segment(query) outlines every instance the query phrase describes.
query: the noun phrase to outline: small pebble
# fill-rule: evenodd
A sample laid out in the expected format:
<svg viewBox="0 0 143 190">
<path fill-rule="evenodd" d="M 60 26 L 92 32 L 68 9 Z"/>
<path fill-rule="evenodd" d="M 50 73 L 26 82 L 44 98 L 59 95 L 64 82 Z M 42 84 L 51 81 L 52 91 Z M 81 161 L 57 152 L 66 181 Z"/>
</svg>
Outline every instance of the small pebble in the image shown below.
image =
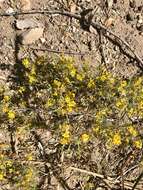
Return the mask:
<svg viewBox="0 0 143 190">
<path fill-rule="evenodd" d="M 143 25 L 140 25 L 138 28 L 139 31 L 143 32 Z"/>
<path fill-rule="evenodd" d="M 10 7 L 6 10 L 7 15 L 8 14 L 14 13 L 14 9 Z"/>
<path fill-rule="evenodd" d="M 36 28 L 30 29 L 24 32 L 20 35 L 21 43 L 24 45 L 32 44 L 33 43 L 42 37 L 44 29 L 45 28 L 40 27 L 42 28 Z"/>
<path fill-rule="evenodd" d="M 129 4 L 131 8 L 135 8 L 136 7 L 136 3 L 135 0 L 130 0 Z"/>
<path fill-rule="evenodd" d="M 133 21 L 134 19 L 134 15 L 132 13 L 128 13 L 126 16 L 126 20 L 129 21 Z"/>
<path fill-rule="evenodd" d="M 16 20 L 16 28 L 21 30 L 30 28 L 34 28 L 40 26 L 40 23 L 39 23 L 32 19 L 26 19 L 22 20 Z"/>
<path fill-rule="evenodd" d="M 22 11 L 32 10 L 31 9 L 31 4 L 30 0 L 20 0 L 20 4 L 22 4 L 20 6 Z"/>
</svg>

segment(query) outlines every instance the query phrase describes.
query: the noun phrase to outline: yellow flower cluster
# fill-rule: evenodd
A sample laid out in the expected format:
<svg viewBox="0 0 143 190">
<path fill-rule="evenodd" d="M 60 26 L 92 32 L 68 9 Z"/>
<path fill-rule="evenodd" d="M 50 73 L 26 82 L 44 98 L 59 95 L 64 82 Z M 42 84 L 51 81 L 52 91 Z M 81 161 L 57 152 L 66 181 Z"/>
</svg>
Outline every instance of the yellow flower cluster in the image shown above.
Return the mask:
<svg viewBox="0 0 143 190">
<path fill-rule="evenodd" d="M 64 123 L 58 127 L 61 129 L 62 133 L 62 137 L 60 141 L 61 144 L 65 145 L 70 143 L 71 136 L 70 131 L 70 127 L 72 127 L 68 124 Z"/>
<path fill-rule="evenodd" d="M 89 141 L 90 137 L 88 134 L 85 133 L 81 135 L 81 140 L 83 143 L 87 143 Z"/>
<path fill-rule="evenodd" d="M 114 145 L 118 145 L 117 146 L 121 144 L 121 137 L 120 133 L 115 133 L 113 136 L 113 137 L 112 141 Z"/>
</svg>

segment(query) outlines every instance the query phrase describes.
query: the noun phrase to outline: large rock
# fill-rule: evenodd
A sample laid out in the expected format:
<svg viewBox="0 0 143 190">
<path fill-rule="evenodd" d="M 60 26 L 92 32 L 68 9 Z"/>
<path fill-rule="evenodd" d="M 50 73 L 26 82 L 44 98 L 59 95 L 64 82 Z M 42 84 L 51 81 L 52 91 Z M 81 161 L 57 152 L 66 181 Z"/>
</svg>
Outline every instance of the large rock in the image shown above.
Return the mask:
<svg viewBox="0 0 143 190">
<path fill-rule="evenodd" d="M 44 28 L 40 27 L 42 28 L 36 28 L 30 29 L 22 33 L 20 37 L 21 41 L 22 44 L 25 45 L 31 44 L 38 40 L 38 39 L 42 37 Z"/>
<path fill-rule="evenodd" d="M 32 19 L 25 19 L 23 20 L 16 20 L 16 28 L 21 30 L 25 29 L 32 28 L 40 27 L 42 25 L 36 21 Z"/>
</svg>

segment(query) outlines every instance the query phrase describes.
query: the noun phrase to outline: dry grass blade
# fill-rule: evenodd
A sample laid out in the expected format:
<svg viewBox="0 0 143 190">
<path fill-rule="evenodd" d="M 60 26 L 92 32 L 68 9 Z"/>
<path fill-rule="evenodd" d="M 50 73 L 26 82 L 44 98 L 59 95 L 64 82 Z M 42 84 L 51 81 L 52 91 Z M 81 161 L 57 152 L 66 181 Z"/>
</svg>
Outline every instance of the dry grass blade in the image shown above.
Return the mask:
<svg viewBox="0 0 143 190">
<path fill-rule="evenodd" d="M 114 188 L 114 187 L 116 184 L 120 184 L 120 180 L 115 180 L 115 179 L 110 177 L 106 177 L 103 175 L 96 173 L 81 169 L 74 167 L 69 167 L 70 169 L 78 172 L 93 176 L 96 178 L 97 177 L 102 179 L 104 183 L 105 181 L 106 185 L 107 183 L 109 187 Z M 133 187 L 133 183 L 128 181 L 124 181 L 124 187 L 128 189 L 132 190 Z M 133 190 L 141 190 L 139 186 L 138 188 L 137 185 Z"/>
</svg>

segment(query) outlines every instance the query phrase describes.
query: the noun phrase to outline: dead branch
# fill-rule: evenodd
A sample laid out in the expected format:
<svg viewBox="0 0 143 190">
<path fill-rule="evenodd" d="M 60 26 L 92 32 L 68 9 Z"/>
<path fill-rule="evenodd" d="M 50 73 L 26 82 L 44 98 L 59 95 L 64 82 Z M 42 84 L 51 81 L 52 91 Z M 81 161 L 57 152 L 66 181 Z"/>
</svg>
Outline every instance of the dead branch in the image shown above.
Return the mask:
<svg viewBox="0 0 143 190">
<path fill-rule="evenodd" d="M 96 179 L 96 177 L 101 179 L 106 183 L 113 188 L 115 186 L 113 185 L 120 184 L 120 180 L 116 180 L 116 179 L 110 177 L 106 177 L 103 175 L 96 173 L 81 169 L 74 167 L 69 167 L 70 169 L 75 171 L 89 175 L 91 175 L 95 177 Z M 131 190 L 134 185 L 133 183 L 128 181 L 124 181 L 124 187 Z M 140 187 L 135 186 L 135 188 L 133 190 L 140 190 Z"/>
<path fill-rule="evenodd" d="M 65 54 L 70 55 L 77 55 L 82 56 L 86 54 L 90 54 L 87 52 L 77 52 L 65 51 L 61 51 L 53 49 L 47 48 L 35 48 L 37 47 L 33 48 L 35 47 L 30 47 L 30 49 L 40 51 L 45 51 L 58 54 L 62 54 L 67 55 Z"/>
</svg>

